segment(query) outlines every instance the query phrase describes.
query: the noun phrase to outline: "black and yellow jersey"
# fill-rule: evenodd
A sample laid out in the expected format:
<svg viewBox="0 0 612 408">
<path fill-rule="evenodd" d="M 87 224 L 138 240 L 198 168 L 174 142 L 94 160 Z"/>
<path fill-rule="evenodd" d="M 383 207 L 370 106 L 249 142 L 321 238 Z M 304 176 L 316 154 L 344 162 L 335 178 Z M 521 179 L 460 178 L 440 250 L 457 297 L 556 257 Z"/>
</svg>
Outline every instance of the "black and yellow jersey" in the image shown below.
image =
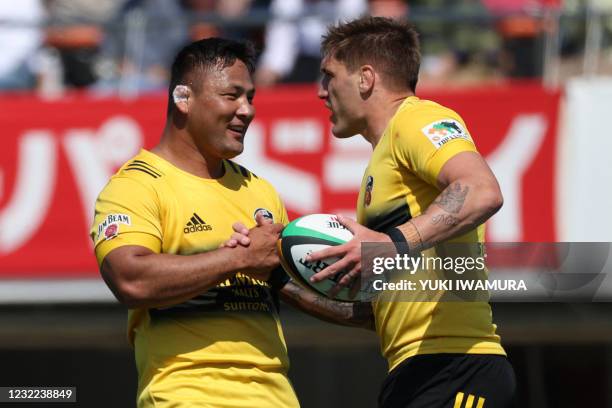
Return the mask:
<svg viewBox="0 0 612 408">
<path fill-rule="evenodd" d="M 422 214 L 441 192 L 437 184 L 437 177 L 445 163 L 455 155 L 461 152 L 477 150 L 464 122 L 457 113 L 436 103 L 413 96 L 406 99 L 392 118 L 375 148 L 363 178 L 357 206 L 357 221 L 371 229 L 383 232 Z M 373 303 L 377 331 L 381 339 L 382 352 L 392 369 L 408 357 L 420 354 L 449 353 L 505 354 L 493 323 L 490 306 L 487 302 L 403 302 L 398 291 L 396 299 L 385 297 Z M 445 244 L 460 243 L 484 243 L 484 224 L 477 228 L 427 251 L 427 257 L 443 252 Z M 472 252 L 465 256 L 475 256 Z"/>
<path fill-rule="evenodd" d="M 239 273 L 234 277 L 186 302 L 164 308 L 128 310 L 128 335 L 134 345 L 139 378 L 138 407 L 163 407 L 184 402 L 185 406 L 243 407 L 252 406 L 297 407 L 298 402 L 287 376 L 288 364 L 287 350 L 276 307 L 276 300 L 268 284 Z M 153 153 L 143 150 L 115 174 L 98 197 L 91 233 L 99 265 L 110 251 L 124 245 L 141 245 L 157 253 L 187 255 L 215 250 L 232 235 L 232 223 L 240 221 L 250 228 L 256 224 L 255 216 L 258 211 L 280 223 L 287 224 L 287 213 L 278 195 L 271 185 L 243 167 L 229 160 L 224 160 L 224 175 L 218 179 L 204 179 L 183 171 Z"/>
</svg>

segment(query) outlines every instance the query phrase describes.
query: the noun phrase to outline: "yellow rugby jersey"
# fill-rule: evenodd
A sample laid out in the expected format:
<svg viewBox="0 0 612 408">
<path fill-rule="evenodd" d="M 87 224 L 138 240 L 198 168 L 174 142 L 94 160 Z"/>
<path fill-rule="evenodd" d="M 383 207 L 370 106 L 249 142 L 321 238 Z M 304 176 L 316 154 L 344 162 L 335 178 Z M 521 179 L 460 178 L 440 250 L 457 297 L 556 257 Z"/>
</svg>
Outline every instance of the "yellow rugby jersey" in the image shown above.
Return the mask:
<svg viewBox="0 0 612 408">
<path fill-rule="evenodd" d="M 422 214 L 441 192 L 437 185 L 437 177 L 444 164 L 457 153 L 477 150 L 461 117 L 455 112 L 436 103 L 413 96 L 406 99 L 390 121 L 374 151 L 363 178 L 357 206 L 357 221 L 371 229 L 383 232 Z M 381 348 L 391 370 L 405 359 L 414 355 L 440 353 L 505 354 L 493 323 L 490 305 L 485 302 L 401 302 L 401 293 L 397 291 L 373 304 L 377 332 L 381 340 Z M 453 243 L 473 243 L 484 242 L 484 224 L 462 236 L 446 242 Z M 425 252 L 429 256 L 450 251 L 442 244 Z M 475 256 L 466 244 L 466 256 Z"/>
<path fill-rule="evenodd" d="M 175 407 L 178 401 L 189 407 L 295 407 L 300 406 L 287 376 L 288 364 L 287 350 L 276 307 L 277 300 L 266 283 L 239 273 L 234 277 L 182 304 L 156 309 L 134 309 L 128 311 L 128 334 L 134 346 L 139 377 L 138 407 Z M 259 210 L 276 222 L 287 223 L 287 215 L 281 200 L 271 185 L 232 161 L 224 161 L 224 175 L 218 179 L 204 179 L 183 171 L 153 153 L 143 150 L 138 155 L 124 165 L 111 179 L 99 196 L 96 204 L 95 219 L 91 232 L 99 264 L 111 250 L 124 245 L 140 245 L 159 253 L 186 255 L 215 250 L 232 235 L 232 223 L 240 221 L 250 228 L 256 224 L 255 215 Z"/>
</svg>

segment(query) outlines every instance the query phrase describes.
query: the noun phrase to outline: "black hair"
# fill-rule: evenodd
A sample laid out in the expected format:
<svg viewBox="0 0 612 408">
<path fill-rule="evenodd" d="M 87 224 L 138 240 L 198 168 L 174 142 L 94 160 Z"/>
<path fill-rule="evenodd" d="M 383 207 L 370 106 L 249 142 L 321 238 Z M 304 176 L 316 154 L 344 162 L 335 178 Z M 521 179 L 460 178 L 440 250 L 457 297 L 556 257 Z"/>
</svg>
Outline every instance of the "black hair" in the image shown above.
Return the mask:
<svg viewBox="0 0 612 408">
<path fill-rule="evenodd" d="M 220 38 L 206 38 L 192 43 L 181 49 L 176 56 L 172 65 L 170 82 L 168 92 L 168 106 L 167 113 L 170 114 L 174 108 L 173 91 L 177 85 L 186 84 L 195 92 L 199 92 L 201 83 L 198 79 L 199 75 L 210 71 L 213 69 L 221 70 L 234 64 L 236 60 L 242 61 L 246 66 L 250 74 L 253 74 L 255 67 L 255 51 L 253 45 L 249 42 L 240 42 L 232 40 Z"/>
</svg>

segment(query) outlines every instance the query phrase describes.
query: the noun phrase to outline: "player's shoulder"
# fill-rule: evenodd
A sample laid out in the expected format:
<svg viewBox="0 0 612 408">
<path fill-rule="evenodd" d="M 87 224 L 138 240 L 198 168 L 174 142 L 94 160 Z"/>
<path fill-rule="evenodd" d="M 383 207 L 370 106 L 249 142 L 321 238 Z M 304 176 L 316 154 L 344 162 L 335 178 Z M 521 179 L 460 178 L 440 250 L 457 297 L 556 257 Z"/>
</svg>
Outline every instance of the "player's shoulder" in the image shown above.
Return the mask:
<svg viewBox="0 0 612 408">
<path fill-rule="evenodd" d="M 458 113 L 451 109 L 435 102 L 414 97 L 410 97 L 401 105 L 396 114 L 392 126 L 394 133 L 401 136 L 401 140 L 410 141 L 416 143 L 424 143 L 429 145 L 428 140 L 434 147 L 438 148 L 455 139 L 461 139 L 472 140 L 464 121 Z"/>
<path fill-rule="evenodd" d="M 236 177 L 241 177 L 248 181 L 254 181 L 259 180 L 259 177 L 248 169 L 235 161 L 227 159 L 225 161 L 226 165 L 226 169 L 233 173 Z"/>
<path fill-rule="evenodd" d="M 235 161 L 229 159 L 224 161 L 227 163 L 226 169 L 227 167 L 233 174 L 236 177 L 242 178 L 249 187 L 258 188 L 264 188 L 268 189 L 273 188 L 271 184 L 265 179 L 250 170 L 244 166 L 240 164 Z"/>
<path fill-rule="evenodd" d="M 158 162 L 158 158 L 154 155 L 142 149 L 141 152 L 126 162 L 117 172 L 114 177 L 131 179 L 146 184 L 150 184 L 159 181 L 165 177 L 165 173 Z"/>
<path fill-rule="evenodd" d="M 421 130 L 428 125 L 443 121 L 458 122 L 463 126 L 465 126 L 464 122 L 460 115 L 452 109 L 431 100 L 421 99 L 417 97 L 408 97 L 402 104 L 394 117 L 395 122 L 405 128 L 407 127 L 414 130 Z"/>
<path fill-rule="evenodd" d="M 253 191 L 257 191 L 268 196 L 280 199 L 280 195 L 274 186 L 266 179 L 260 175 L 257 175 L 247 168 L 231 160 L 226 160 L 231 171 L 235 173 L 234 175 L 242 178 L 246 186 Z"/>
<path fill-rule="evenodd" d="M 145 150 L 141 150 L 141 152 L 124 163 L 110 179 L 101 193 L 114 195 L 129 196 L 141 194 L 145 192 L 153 193 L 160 181 L 165 180 L 165 173 L 156 162 L 155 156 Z"/>
</svg>

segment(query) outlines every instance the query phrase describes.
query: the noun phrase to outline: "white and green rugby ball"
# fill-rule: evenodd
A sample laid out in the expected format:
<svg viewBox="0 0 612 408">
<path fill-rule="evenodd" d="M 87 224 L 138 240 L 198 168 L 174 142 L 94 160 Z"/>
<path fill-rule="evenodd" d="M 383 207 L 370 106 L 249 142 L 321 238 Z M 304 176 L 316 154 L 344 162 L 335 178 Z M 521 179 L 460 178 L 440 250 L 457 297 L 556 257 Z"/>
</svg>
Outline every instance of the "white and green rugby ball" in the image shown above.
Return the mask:
<svg viewBox="0 0 612 408">
<path fill-rule="evenodd" d="M 328 292 L 342 276 L 343 272 L 333 277 L 317 283 L 310 282 L 310 277 L 316 273 L 321 271 L 338 260 L 338 258 L 330 258 L 318 261 L 308 262 L 305 259 L 308 254 L 333 246 L 343 244 L 353 239 L 353 234 L 337 220 L 336 216 L 328 214 L 312 214 L 297 219 L 288 224 L 282 232 L 278 245 L 281 262 L 284 268 L 294 281 L 304 288 L 329 298 Z M 359 301 L 359 294 L 353 300 L 349 296 L 349 289 L 343 288 L 333 299 L 343 301 Z"/>
</svg>

